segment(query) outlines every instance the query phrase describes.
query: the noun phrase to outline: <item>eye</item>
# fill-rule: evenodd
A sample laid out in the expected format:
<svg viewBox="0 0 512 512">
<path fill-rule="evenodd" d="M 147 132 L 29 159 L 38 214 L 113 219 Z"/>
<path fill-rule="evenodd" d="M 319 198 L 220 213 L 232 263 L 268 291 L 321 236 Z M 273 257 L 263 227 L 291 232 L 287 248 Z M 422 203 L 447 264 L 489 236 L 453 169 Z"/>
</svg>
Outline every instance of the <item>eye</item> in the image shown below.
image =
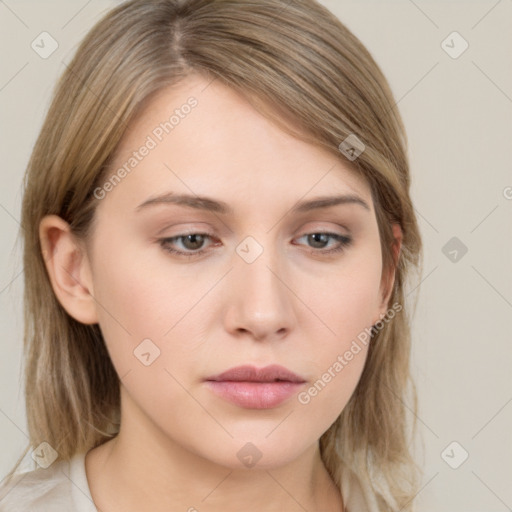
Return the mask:
<svg viewBox="0 0 512 512">
<path fill-rule="evenodd" d="M 352 238 L 347 236 L 336 233 L 324 232 L 307 233 L 298 239 L 306 238 L 308 243 L 313 244 L 309 246 L 313 248 L 312 253 L 326 254 L 340 252 L 342 251 L 352 243 Z M 325 249 L 331 239 L 337 241 L 333 248 Z"/>
<path fill-rule="evenodd" d="M 161 239 L 158 241 L 161 247 L 166 251 L 177 256 L 189 258 L 199 256 L 209 251 L 204 247 L 207 240 L 212 240 L 213 236 L 207 233 L 193 232 Z M 336 233 L 322 232 L 315 232 L 303 235 L 297 239 L 306 238 L 310 248 L 312 254 L 321 254 L 319 255 L 341 252 L 352 243 L 352 238 L 347 236 Z M 335 241 L 334 247 L 327 248 L 331 240 Z M 181 249 L 175 247 L 181 244 Z"/>
<path fill-rule="evenodd" d="M 195 233 L 191 233 L 179 235 L 172 237 L 159 240 L 161 247 L 168 252 L 181 256 L 190 257 L 197 256 L 207 251 L 203 247 L 206 240 L 212 238 L 210 234 L 197 232 Z M 173 247 L 177 242 L 181 242 L 185 250 L 177 249 Z"/>
</svg>

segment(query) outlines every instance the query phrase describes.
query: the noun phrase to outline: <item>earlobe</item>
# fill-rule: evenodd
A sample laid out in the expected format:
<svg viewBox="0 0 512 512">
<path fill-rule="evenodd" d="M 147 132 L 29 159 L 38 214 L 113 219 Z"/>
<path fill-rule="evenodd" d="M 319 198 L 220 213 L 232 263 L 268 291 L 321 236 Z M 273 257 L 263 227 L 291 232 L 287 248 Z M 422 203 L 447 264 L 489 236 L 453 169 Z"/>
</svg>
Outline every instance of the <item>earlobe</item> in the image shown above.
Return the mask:
<svg viewBox="0 0 512 512">
<path fill-rule="evenodd" d="M 57 215 L 48 215 L 43 218 L 39 227 L 39 234 L 44 262 L 56 297 L 65 310 L 76 320 L 85 324 L 94 324 L 98 322 L 95 299 L 93 298 L 92 281 L 88 258 L 82 245 L 71 231 L 69 224 Z"/>
</svg>

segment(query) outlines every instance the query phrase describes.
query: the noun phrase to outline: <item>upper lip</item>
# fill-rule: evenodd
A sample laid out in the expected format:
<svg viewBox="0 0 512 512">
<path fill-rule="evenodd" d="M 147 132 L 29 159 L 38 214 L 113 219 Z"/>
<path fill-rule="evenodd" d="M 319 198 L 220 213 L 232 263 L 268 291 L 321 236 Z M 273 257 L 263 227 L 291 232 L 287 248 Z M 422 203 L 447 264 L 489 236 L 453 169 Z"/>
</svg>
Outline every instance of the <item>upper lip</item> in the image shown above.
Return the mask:
<svg viewBox="0 0 512 512">
<path fill-rule="evenodd" d="M 205 380 L 212 381 L 223 381 L 256 382 L 270 382 L 283 381 L 301 383 L 305 382 L 305 380 L 291 371 L 284 367 L 279 365 L 270 365 L 259 369 L 253 366 L 247 365 L 232 368 L 218 375 L 209 377 Z"/>
</svg>

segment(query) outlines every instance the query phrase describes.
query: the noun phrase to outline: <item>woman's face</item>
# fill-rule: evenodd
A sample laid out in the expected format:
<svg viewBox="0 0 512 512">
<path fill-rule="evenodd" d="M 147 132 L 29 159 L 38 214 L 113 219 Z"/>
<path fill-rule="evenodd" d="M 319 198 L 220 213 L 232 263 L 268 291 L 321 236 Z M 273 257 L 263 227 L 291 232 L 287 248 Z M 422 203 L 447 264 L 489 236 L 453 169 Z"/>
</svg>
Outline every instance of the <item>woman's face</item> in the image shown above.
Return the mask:
<svg viewBox="0 0 512 512">
<path fill-rule="evenodd" d="M 252 457 L 262 468 L 287 463 L 315 444 L 343 410 L 355 388 L 364 366 L 368 347 L 357 338 L 386 312 L 381 289 L 381 248 L 373 203 L 368 185 L 345 167 L 340 158 L 283 133 L 235 93 L 216 81 L 210 84 L 198 75 L 193 75 L 155 97 L 125 135 L 111 170 L 118 176 L 94 191 L 99 198 L 94 227 L 88 245 L 87 286 L 93 297 L 98 321 L 122 386 L 122 427 L 186 449 L 226 467 L 240 467 Z M 206 379 L 243 364 L 259 368 L 279 364 L 299 376 L 300 383 L 210 383 Z M 311 201 L 342 196 L 359 198 L 322 207 Z"/>
</svg>

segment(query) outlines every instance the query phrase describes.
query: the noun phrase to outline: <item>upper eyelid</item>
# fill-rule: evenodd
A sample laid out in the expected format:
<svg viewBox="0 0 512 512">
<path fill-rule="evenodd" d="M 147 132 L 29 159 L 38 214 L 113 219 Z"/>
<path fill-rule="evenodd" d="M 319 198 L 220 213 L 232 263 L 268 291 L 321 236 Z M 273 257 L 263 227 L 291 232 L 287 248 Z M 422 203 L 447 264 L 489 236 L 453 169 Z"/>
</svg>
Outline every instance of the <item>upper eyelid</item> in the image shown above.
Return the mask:
<svg viewBox="0 0 512 512">
<path fill-rule="evenodd" d="M 338 228 L 326 227 L 311 227 L 305 230 L 301 230 L 302 234 L 296 236 L 302 236 L 306 234 L 319 233 L 325 233 L 343 236 L 350 236 L 350 230 L 347 224 L 341 224 L 336 221 L 328 221 L 320 220 L 316 223 L 323 223 L 327 222 L 331 224 L 336 224 Z M 162 232 L 176 226 L 169 225 L 159 230 L 156 236 L 169 239 L 192 234 L 198 234 L 207 235 L 216 238 L 215 232 L 214 234 L 215 229 L 210 229 L 198 226 L 194 227 L 184 228 L 179 232 L 170 236 L 160 236 Z M 344 232 L 336 232 L 339 228 L 343 228 Z M 294 231 L 298 231 L 295 228 Z M 231 234 L 233 232 L 229 230 Z"/>
<path fill-rule="evenodd" d="M 320 218 L 315 215 L 316 218 L 311 218 L 310 213 L 304 214 L 300 214 L 298 219 L 293 219 L 286 223 L 285 231 L 289 230 L 293 233 L 302 232 L 301 236 L 309 233 L 326 232 L 343 236 L 351 236 L 353 229 L 357 230 L 360 224 L 358 219 L 354 220 L 351 216 L 348 217 L 328 214 L 324 216 L 324 212 L 320 212 Z M 211 220 L 207 220 L 202 217 L 195 219 L 193 215 L 190 219 L 180 218 L 175 218 L 173 222 L 167 222 L 154 234 L 155 238 L 171 238 L 178 236 L 189 234 L 206 234 L 215 238 L 220 238 L 220 236 L 225 236 L 230 237 L 234 235 L 233 230 L 222 221 L 222 226 Z M 162 234 L 171 230 L 180 229 L 175 235 L 169 236 L 162 236 Z M 305 229 L 304 226 L 313 224 L 313 226 Z M 215 235 L 220 232 L 219 237 Z"/>
</svg>

